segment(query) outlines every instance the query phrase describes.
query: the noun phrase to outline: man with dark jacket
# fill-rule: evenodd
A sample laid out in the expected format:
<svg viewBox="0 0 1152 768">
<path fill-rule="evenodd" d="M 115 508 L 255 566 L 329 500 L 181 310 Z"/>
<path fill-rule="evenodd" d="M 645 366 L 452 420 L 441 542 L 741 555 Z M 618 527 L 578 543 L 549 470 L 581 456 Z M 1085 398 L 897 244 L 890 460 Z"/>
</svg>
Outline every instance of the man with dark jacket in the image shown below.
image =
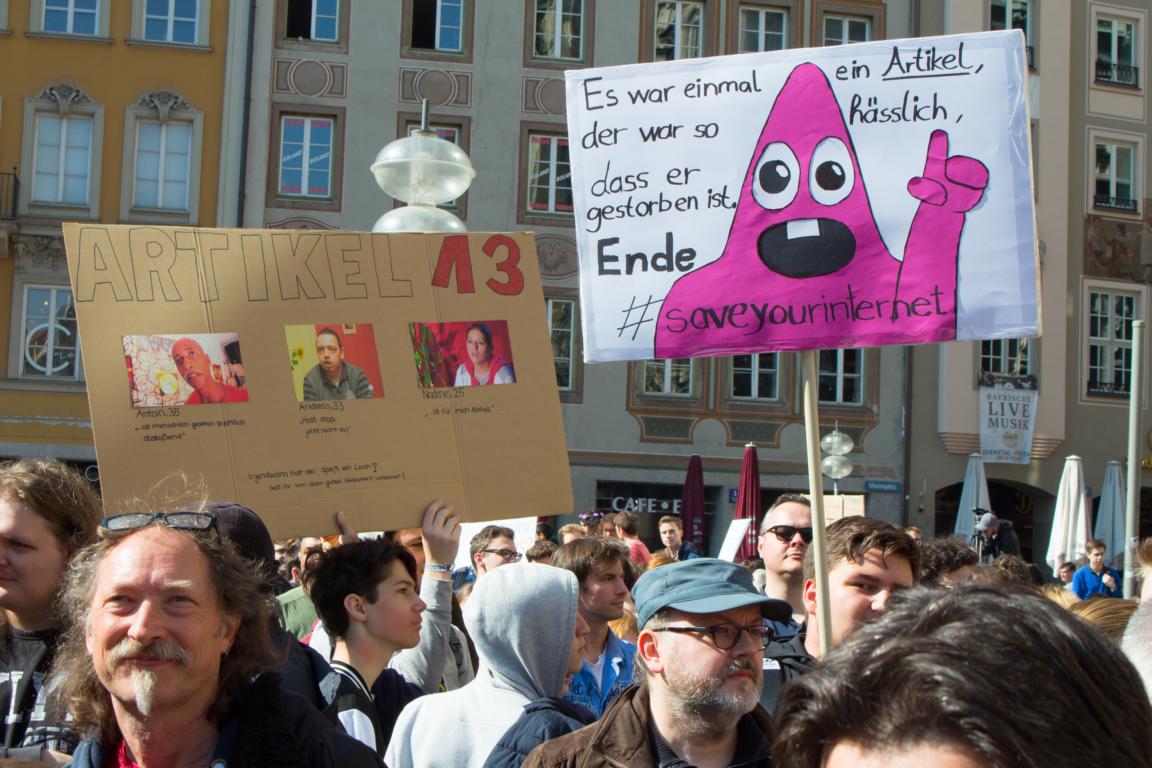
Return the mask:
<svg viewBox="0 0 1152 768">
<path fill-rule="evenodd" d="M 1001 555 L 1005 554 L 1019 556 L 1020 551 L 1019 539 L 1011 522 L 1000 518 L 992 512 L 984 511 L 976 526 L 976 532 L 973 536 L 970 544 L 979 554 L 980 562 L 991 564 Z"/>
<path fill-rule="evenodd" d="M 375 754 L 331 725 L 307 702 L 282 692 L 276 675 L 264 674 L 275 662 L 269 631 L 272 602 L 258 578 L 228 542 L 211 534 L 217 518 L 205 512 L 185 511 L 118 515 L 102 520 L 103 538 L 78 554 L 67 574 L 61 601 L 70 629 L 58 657 L 64 692 L 79 730 L 88 735 L 75 751 L 73 767 L 98 768 L 108 765 L 161 765 L 298 766 L 356 768 L 382 765 Z"/>
<path fill-rule="evenodd" d="M 901 529 L 874 518 L 851 516 L 836 521 L 827 527 L 825 568 L 828 583 L 831 647 L 835 648 L 858 627 L 882 614 L 892 594 L 913 587 L 919 574 L 920 552 L 912 538 Z M 764 654 L 764 684 L 760 703 L 769 714 L 776 715 L 781 688 L 790 680 L 812 670 L 820 657 L 818 593 L 816 589 L 814 549 L 809 549 L 804 560 L 804 599 L 808 620 L 794 637 L 770 643 Z"/>
<path fill-rule="evenodd" d="M 792 613 L 789 604 L 757 593 L 748 570 L 729 562 L 708 558 L 698 558 L 664 566 L 641 575 L 634 588 L 638 625 L 637 676 L 641 682 L 625 690 L 593 725 L 546 743 L 532 752 L 524 767 L 594 768 L 625 765 L 631 768 L 651 768 L 668 765 L 714 765 L 771 766 L 771 718 L 757 705 L 762 679 L 762 652 L 770 633 L 762 619 L 782 620 Z"/>
</svg>

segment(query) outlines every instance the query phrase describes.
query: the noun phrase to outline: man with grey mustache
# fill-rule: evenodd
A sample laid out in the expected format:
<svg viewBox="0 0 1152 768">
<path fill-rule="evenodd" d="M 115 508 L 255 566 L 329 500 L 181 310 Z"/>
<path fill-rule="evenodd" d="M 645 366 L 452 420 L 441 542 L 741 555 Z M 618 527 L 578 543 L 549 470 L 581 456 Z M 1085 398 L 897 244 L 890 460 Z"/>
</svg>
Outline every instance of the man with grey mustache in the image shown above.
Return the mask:
<svg viewBox="0 0 1152 768">
<path fill-rule="evenodd" d="M 789 603 L 763 595 L 755 589 L 749 571 L 732 563 L 711 558 L 696 558 L 644 572 L 633 589 L 639 630 L 635 660 L 637 684 L 620 693 L 595 724 L 541 745 L 530 754 L 523 768 L 602 768 L 625 765 L 635 768 L 670 765 L 770 767 L 771 718 L 758 704 L 762 683 L 763 650 L 773 632 L 762 620 L 783 621 L 793 613 Z"/>
<path fill-rule="evenodd" d="M 150 766 L 336 766 L 354 768 L 382 765 L 374 753 L 332 726 L 304 700 L 281 693 L 277 676 L 261 674 L 276 664 L 268 627 L 272 608 L 271 597 L 260 589 L 259 577 L 216 532 L 216 517 L 195 508 L 172 513 L 141 513 L 112 516 L 101 521 L 100 540 L 77 555 L 67 574 L 61 600 L 69 628 L 57 660 L 65 677 L 64 692 L 78 727 L 87 735 L 73 755 L 75 768 L 102 768 L 106 765 Z"/>
</svg>

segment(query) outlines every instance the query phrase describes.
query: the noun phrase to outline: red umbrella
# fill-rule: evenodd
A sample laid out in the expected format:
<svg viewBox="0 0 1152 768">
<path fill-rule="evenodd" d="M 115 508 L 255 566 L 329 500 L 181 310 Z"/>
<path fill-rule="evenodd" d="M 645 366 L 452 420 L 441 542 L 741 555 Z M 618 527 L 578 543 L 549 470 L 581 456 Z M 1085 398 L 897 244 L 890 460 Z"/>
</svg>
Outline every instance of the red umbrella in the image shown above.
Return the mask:
<svg viewBox="0 0 1152 768">
<path fill-rule="evenodd" d="M 740 519 L 748 518 L 752 520 L 736 558 L 737 562 L 758 557 L 757 544 L 761 499 L 758 455 L 754 444 L 750 443 L 745 446 L 737 496 L 735 518 Z"/>
<path fill-rule="evenodd" d="M 690 459 L 683 487 L 680 513 L 684 531 L 685 540 L 691 543 L 698 552 L 705 553 L 704 542 L 705 537 L 704 524 L 704 495 L 702 461 L 699 455 L 693 454 Z"/>
</svg>

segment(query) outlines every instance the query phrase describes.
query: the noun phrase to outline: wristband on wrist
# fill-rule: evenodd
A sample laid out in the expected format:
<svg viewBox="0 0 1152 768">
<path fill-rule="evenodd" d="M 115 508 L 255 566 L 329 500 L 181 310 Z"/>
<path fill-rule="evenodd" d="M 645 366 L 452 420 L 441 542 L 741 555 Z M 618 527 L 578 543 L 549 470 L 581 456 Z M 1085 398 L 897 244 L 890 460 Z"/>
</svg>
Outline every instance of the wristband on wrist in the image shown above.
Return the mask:
<svg viewBox="0 0 1152 768">
<path fill-rule="evenodd" d="M 434 563 L 425 563 L 425 571 L 435 573 L 448 573 L 452 570 L 450 565 Z"/>
</svg>

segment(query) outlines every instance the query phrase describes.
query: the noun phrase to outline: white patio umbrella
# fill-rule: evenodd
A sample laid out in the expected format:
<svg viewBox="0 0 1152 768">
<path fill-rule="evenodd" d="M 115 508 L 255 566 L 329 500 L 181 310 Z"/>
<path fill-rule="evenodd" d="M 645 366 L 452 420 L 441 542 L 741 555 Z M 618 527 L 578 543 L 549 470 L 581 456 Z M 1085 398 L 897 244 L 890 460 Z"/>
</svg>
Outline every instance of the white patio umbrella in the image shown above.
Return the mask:
<svg viewBox="0 0 1152 768">
<path fill-rule="evenodd" d="M 1112 460 L 1107 463 L 1104 477 L 1094 532 L 1094 537 L 1104 542 L 1106 546 L 1107 565 L 1112 565 L 1117 555 L 1125 551 L 1124 541 L 1125 529 L 1125 497 L 1123 472 L 1119 461 Z"/>
<path fill-rule="evenodd" d="M 991 511 L 991 507 L 985 471 L 981 454 L 977 453 L 970 453 L 964 479 L 953 533 L 967 541 L 974 535 L 974 525 L 973 510 L 977 508 Z"/>
<path fill-rule="evenodd" d="M 1072 455 L 1067 457 L 1057 493 L 1050 541 L 1046 557 L 1047 564 L 1051 567 L 1053 576 L 1057 576 L 1059 567 L 1063 562 L 1070 561 L 1082 564 L 1086 561 L 1086 543 L 1090 536 L 1090 502 L 1085 484 L 1081 457 Z"/>
</svg>

